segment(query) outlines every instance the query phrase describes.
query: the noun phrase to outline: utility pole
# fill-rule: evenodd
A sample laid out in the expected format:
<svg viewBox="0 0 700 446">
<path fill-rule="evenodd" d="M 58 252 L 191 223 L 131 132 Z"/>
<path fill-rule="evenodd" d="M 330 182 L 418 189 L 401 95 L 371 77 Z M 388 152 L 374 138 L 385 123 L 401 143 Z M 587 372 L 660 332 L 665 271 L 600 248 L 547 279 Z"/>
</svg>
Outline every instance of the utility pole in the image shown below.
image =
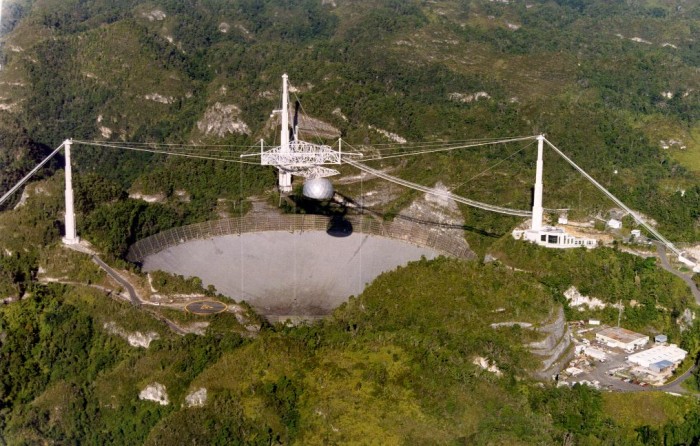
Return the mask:
<svg viewBox="0 0 700 446">
<path fill-rule="evenodd" d="M 620 326 L 622 313 L 624 308 L 621 302 L 621 298 L 618 302 L 618 309 L 619 309 L 617 325 L 618 329 Z"/>
</svg>

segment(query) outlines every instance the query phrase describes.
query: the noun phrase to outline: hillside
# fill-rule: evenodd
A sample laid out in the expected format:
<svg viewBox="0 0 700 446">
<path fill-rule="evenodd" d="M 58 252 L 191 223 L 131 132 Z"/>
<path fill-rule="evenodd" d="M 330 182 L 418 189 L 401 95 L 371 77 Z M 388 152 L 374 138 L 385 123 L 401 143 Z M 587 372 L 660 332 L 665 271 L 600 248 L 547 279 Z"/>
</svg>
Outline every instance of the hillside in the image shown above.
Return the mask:
<svg viewBox="0 0 700 446">
<path fill-rule="evenodd" d="M 365 292 L 337 310 L 331 319 L 310 327 L 266 327 L 254 338 L 242 337 L 215 316 L 205 336 L 174 336 L 164 325 L 145 314 L 89 288 L 34 284 L 24 300 L 0 309 L 3 437 L 10 444 L 69 442 L 112 444 L 234 444 L 316 444 L 364 442 L 371 438 L 382 443 L 557 444 L 568 438 L 578 444 L 655 444 L 659 436 L 687 439 L 700 435 L 696 400 L 657 393 L 640 394 L 633 401 L 648 408 L 640 419 L 620 416 L 609 408 L 627 413 L 634 409 L 614 394 L 602 394 L 588 387 L 560 388 L 536 385 L 529 376 L 537 361 L 522 344 L 537 338 L 528 330 L 519 326 L 491 328 L 490 323 L 512 320 L 539 322 L 553 303 L 550 291 L 527 274 L 496 266 L 442 259 L 418 262 L 379 277 Z M 153 339 L 147 348 L 128 345 L 124 333 L 146 332 Z M 475 361 L 484 357 L 493 370 L 484 370 Z M 150 388 L 150 397 L 162 402 L 145 400 L 144 392 Z"/>
<path fill-rule="evenodd" d="M 546 326 L 591 318 L 651 335 L 662 333 L 690 353 L 680 370 L 690 370 L 700 351 L 699 309 L 684 281 L 661 269 L 647 247 L 616 243 L 594 250 L 551 250 L 513 240 L 509 232 L 523 221 L 465 207 L 429 207 L 418 194 L 360 174 L 347 164 L 334 179 L 336 190 L 356 202 L 368 203 L 376 219 L 435 218 L 463 235 L 479 260 L 423 259 L 384 273 L 323 320 L 310 325 L 268 324 L 248 306 L 194 278 L 155 272 L 148 275 L 124 260 L 130 244 L 169 228 L 248 212 L 262 201 L 287 212 L 343 214 L 353 210 L 302 200 L 297 182 L 291 205 L 275 192 L 276 173 L 270 168 L 75 144 L 73 152 L 78 233 L 141 292 L 160 297 L 133 307 L 120 286 L 84 254 L 63 248 L 63 161 L 58 157 L 0 212 L 0 444 L 447 444 L 680 445 L 700 442 L 700 407 L 696 395 L 678 396 L 659 391 L 610 392 L 583 385 L 557 387 L 536 344 L 545 342 Z M 0 30 L 0 193 L 66 138 L 125 144 L 184 144 L 224 151 L 258 150 L 261 137 L 272 144 L 277 136 L 269 111 L 278 108 L 280 75 L 287 72 L 307 114 L 338 129 L 348 147 L 377 153 L 400 142 L 462 141 L 542 132 L 628 205 L 654 220 L 661 232 L 680 244 L 700 243 L 700 3 L 689 0 L 40 0 L 4 0 Z M 535 159 L 534 146 L 515 145 L 369 162 L 393 174 L 428 186 L 439 185 L 476 200 L 522 209 L 530 207 Z M 568 208 L 571 220 L 607 219 L 613 206 L 560 159 L 548 152 L 545 159 L 545 207 Z M 239 310 L 201 317 L 169 303 L 184 297 L 217 299 Z M 601 302 L 600 308 L 572 307 L 565 294 L 572 289 Z M 700 390 L 700 369 L 693 369 L 680 391 Z M 560 332 L 563 347 L 562 358 L 574 349 Z"/>
<path fill-rule="evenodd" d="M 700 348 L 700 322 L 678 318 L 684 311 L 697 312 L 684 283 L 647 260 L 612 249 L 556 251 L 504 239 L 493 245 L 493 253 L 503 260 L 488 264 L 452 259 L 423 260 L 381 275 L 360 295 L 349 299 L 330 318 L 310 326 L 262 325 L 259 331 L 246 329 L 235 315 L 197 316 L 158 306 L 138 309 L 118 297 L 118 288 L 84 255 L 61 247 L 55 216 L 62 200 L 57 177 L 33 184 L 23 206 L 0 214 L 0 244 L 13 250 L 0 253 L 0 292 L 16 300 L 0 307 L 0 387 L 1 438 L 9 444 L 82 442 L 105 444 L 234 444 L 315 444 L 364 442 L 369 438 L 386 443 L 555 444 L 570 440 L 574 444 L 658 444 L 661 437 L 671 445 L 700 437 L 697 399 L 647 391 L 635 395 L 601 392 L 585 386 L 556 388 L 550 381 L 536 382 L 533 377 L 544 359 L 532 353 L 525 344 L 541 340 L 541 335 L 525 327 L 545 325 L 563 303 L 569 320 L 593 316 L 613 325 L 620 315 L 613 307 L 584 312 L 567 306 L 562 294 L 571 284 L 609 304 L 623 300 L 623 325 L 649 334 L 664 332 L 692 353 Z M 153 273 L 151 285 L 166 294 L 188 293 L 214 294 L 197 279 L 186 279 Z M 178 336 L 163 321 L 163 317 L 180 327 L 196 327 L 199 335 Z M 139 287 L 147 286 L 148 279 L 116 262 Z"/>
<path fill-rule="evenodd" d="M 274 141 L 268 126 L 269 111 L 277 106 L 280 74 L 288 72 L 306 111 L 338 128 L 350 144 L 388 143 L 382 132 L 391 132 L 410 141 L 457 140 L 543 132 L 625 202 L 653 218 L 674 242 L 693 242 L 699 238 L 697 210 L 700 206 L 697 173 L 700 169 L 698 51 L 700 6 L 680 0 L 627 2 L 598 0 L 426 2 L 306 1 L 292 5 L 285 2 L 159 1 L 26 1 L 11 2 L 2 42 L 5 61 L 0 77 L 3 89 L 0 120 L 26 134 L 25 139 L 10 138 L 3 150 L 21 159 L 31 145 L 54 147 L 67 137 L 115 141 L 253 145 L 261 137 Z M 182 189 L 192 198 L 186 206 L 174 199 L 166 205 L 193 221 L 210 218 L 219 198 L 236 201 L 274 186 L 274 177 L 245 172 L 242 183 L 238 167 L 130 152 L 84 147 L 76 150 L 77 173 L 94 172 L 139 192 L 169 196 Z M 488 202 L 524 208 L 529 206 L 534 151 L 524 150 L 473 181 L 466 181 L 517 150 L 509 148 L 505 154 L 500 150 L 466 151 L 416 158 L 395 165 L 400 175 L 429 185 L 441 180 L 463 195 Z M 547 207 L 570 208 L 573 217 L 604 216 L 612 206 L 558 159 L 546 161 Z M 465 209 L 466 224 L 483 232 L 503 234 L 515 223 L 511 220 Z M 379 210 L 391 213 L 407 204 L 405 192 Z M 30 162 L 12 164 L 3 158 L 3 170 L 25 171 Z"/>
</svg>

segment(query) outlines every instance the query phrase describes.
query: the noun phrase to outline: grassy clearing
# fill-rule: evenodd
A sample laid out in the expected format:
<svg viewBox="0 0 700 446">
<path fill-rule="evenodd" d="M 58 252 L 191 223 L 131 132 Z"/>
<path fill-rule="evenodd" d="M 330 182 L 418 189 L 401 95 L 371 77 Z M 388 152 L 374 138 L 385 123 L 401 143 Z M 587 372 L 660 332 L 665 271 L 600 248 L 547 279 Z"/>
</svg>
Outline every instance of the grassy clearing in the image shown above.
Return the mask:
<svg viewBox="0 0 700 446">
<path fill-rule="evenodd" d="M 106 273 L 95 264 L 88 255 L 71 250 L 61 245 L 56 244 L 48 247 L 41 253 L 41 257 L 39 263 L 45 277 L 76 281 L 88 284 L 96 284 L 105 285 Z"/>
<path fill-rule="evenodd" d="M 640 117 L 636 117 L 637 121 L 632 125 L 645 134 L 652 142 L 661 146 L 660 141 L 664 141 L 671 146 L 663 151 L 670 156 L 690 171 L 696 174 L 700 174 L 700 123 L 695 123 L 692 127 L 685 126 L 671 117 L 657 114 Z M 676 144 L 669 144 L 672 139 L 680 142 Z M 685 149 L 681 149 L 680 146 L 685 146 Z"/>
<path fill-rule="evenodd" d="M 671 152 L 673 157 L 675 158 L 688 169 L 693 172 L 700 174 L 700 124 L 697 124 L 686 133 L 686 137 L 683 140 L 687 148 L 684 150 L 675 150 Z"/>
<path fill-rule="evenodd" d="M 645 425 L 659 427 L 669 422 L 681 422 L 685 414 L 692 410 L 699 410 L 698 402 L 692 397 L 670 395 L 663 392 L 636 392 L 628 393 L 608 392 L 603 394 L 603 403 L 604 411 L 619 425 L 632 429 Z"/>
</svg>

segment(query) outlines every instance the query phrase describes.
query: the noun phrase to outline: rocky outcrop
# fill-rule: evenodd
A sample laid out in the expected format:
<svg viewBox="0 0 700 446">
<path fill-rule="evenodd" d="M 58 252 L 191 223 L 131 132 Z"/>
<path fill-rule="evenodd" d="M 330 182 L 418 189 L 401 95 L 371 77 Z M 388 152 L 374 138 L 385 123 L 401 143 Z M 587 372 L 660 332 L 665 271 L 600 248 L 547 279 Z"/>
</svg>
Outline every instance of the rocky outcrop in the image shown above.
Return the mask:
<svg viewBox="0 0 700 446">
<path fill-rule="evenodd" d="M 185 405 L 188 407 L 203 407 L 207 400 L 207 388 L 200 388 L 197 390 L 192 392 L 186 396 L 185 401 Z"/>
<path fill-rule="evenodd" d="M 158 93 L 152 93 L 150 94 L 145 94 L 144 98 L 151 101 L 158 102 L 164 104 L 171 104 L 175 101 L 175 97 L 169 96 L 162 95 Z"/>
<path fill-rule="evenodd" d="M 139 394 L 139 399 L 144 400 L 157 402 L 159 404 L 164 406 L 169 404 L 169 399 L 166 391 L 166 387 L 160 383 L 154 382 L 143 389 Z"/>
<path fill-rule="evenodd" d="M 250 130 L 247 124 L 239 118 L 241 111 L 239 107 L 233 104 L 225 105 L 217 102 L 207 109 L 202 119 L 197 122 L 197 128 L 206 135 L 211 135 L 219 137 L 223 137 L 227 134 L 250 134 Z"/>
<path fill-rule="evenodd" d="M 676 320 L 676 322 L 679 326 L 681 332 L 691 327 L 695 318 L 695 313 L 688 308 L 686 308 L 683 313 L 683 314 L 679 316 Z"/>
<path fill-rule="evenodd" d="M 110 334 L 116 335 L 124 339 L 132 346 L 137 347 L 148 348 L 154 340 L 160 339 L 160 335 L 158 333 L 152 332 L 143 333 L 139 331 L 132 332 L 128 332 L 119 326 L 114 322 L 106 322 L 103 327 Z"/>
<path fill-rule="evenodd" d="M 140 15 L 152 22 L 155 21 L 160 21 L 164 20 L 167 16 L 165 12 L 159 9 L 153 9 L 155 10 L 144 12 Z"/>
<path fill-rule="evenodd" d="M 478 356 L 473 359 L 472 363 L 489 372 L 493 373 L 497 376 L 502 376 L 502 372 L 496 365 L 492 363 L 486 358 Z"/>
<path fill-rule="evenodd" d="M 160 202 L 164 202 L 166 198 L 164 193 L 160 193 L 152 195 L 149 195 L 138 192 L 134 192 L 129 194 L 129 198 L 141 200 L 145 201 L 149 203 Z"/>
<path fill-rule="evenodd" d="M 509 321 L 505 322 L 494 323 L 490 324 L 491 329 L 492 328 L 506 327 L 519 326 L 522 328 L 530 328 L 534 325 L 533 324 L 526 322 L 512 321 Z"/>
<path fill-rule="evenodd" d="M 406 139 L 397 134 L 381 129 L 371 125 L 369 125 L 368 128 L 375 131 L 391 141 L 401 144 L 405 144 L 407 141 Z"/>
<path fill-rule="evenodd" d="M 466 103 L 470 103 L 475 101 L 479 101 L 481 99 L 491 99 L 491 96 L 487 92 L 481 91 L 480 92 L 470 93 L 462 93 L 454 92 L 449 94 L 448 97 L 451 101 Z"/>
<path fill-rule="evenodd" d="M 564 292 L 564 295 L 569 302 L 570 307 L 575 307 L 586 306 L 591 309 L 604 309 L 607 305 L 603 301 L 595 297 L 583 296 L 578 290 L 575 286 L 572 286 Z"/>
</svg>

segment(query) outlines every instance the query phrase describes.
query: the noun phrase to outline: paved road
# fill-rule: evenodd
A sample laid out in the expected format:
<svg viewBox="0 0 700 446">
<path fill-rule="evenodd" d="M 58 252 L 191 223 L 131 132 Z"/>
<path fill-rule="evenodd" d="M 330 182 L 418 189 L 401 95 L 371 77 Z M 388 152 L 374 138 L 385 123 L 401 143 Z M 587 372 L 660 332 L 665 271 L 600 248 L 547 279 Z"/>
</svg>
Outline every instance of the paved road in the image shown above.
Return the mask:
<svg viewBox="0 0 700 446">
<path fill-rule="evenodd" d="M 94 262 L 99 266 L 109 275 L 125 288 L 129 294 L 132 305 L 139 307 L 144 303 L 137 294 L 134 288 L 131 284 L 97 256 L 93 255 L 92 257 Z M 156 318 L 167 324 L 172 331 L 180 335 L 186 335 L 188 332 L 184 330 L 175 323 L 155 312 L 149 311 Z"/>
<path fill-rule="evenodd" d="M 189 333 L 189 332 L 185 330 L 176 324 L 172 321 L 168 319 L 156 312 L 148 309 L 145 310 L 155 318 L 163 322 L 175 333 L 183 336 Z"/>
<path fill-rule="evenodd" d="M 696 301 L 696 303 L 700 304 L 700 290 L 698 290 L 697 286 L 693 280 L 691 275 L 685 274 L 677 270 L 671 266 L 668 260 L 665 247 L 660 243 L 657 242 L 656 245 L 657 251 L 661 260 L 661 265 L 664 269 L 680 278 L 684 280 L 689 287 Z"/>
<path fill-rule="evenodd" d="M 140 298 L 131 284 L 97 256 L 93 255 L 92 257 L 94 262 L 99 266 L 109 275 L 125 288 L 129 294 L 132 305 L 140 308 L 144 302 Z M 148 311 L 156 318 L 167 324 L 170 329 L 177 334 L 182 335 L 188 334 L 189 333 L 170 320 L 152 311 Z"/>
<path fill-rule="evenodd" d="M 700 304 L 700 291 L 698 288 L 691 275 L 683 273 L 672 267 L 668 259 L 665 246 L 659 242 L 655 242 L 658 254 L 661 261 L 662 268 L 680 278 L 688 285 L 697 303 Z M 697 367 L 697 365 L 695 365 L 678 377 L 672 382 L 662 386 L 657 387 L 654 389 L 679 393 L 689 393 L 681 385 L 684 381 L 688 379 Z"/>
<path fill-rule="evenodd" d="M 689 287 L 697 303 L 700 304 L 700 291 L 692 278 L 692 275 L 686 274 L 679 271 L 672 267 L 668 259 L 665 246 L 659 242 L 655 242 L 656 247 L 661 261 L 662 268 L 682 279 Z M 681 384 L 690 377 L 692 373 L 697 367 L 697 365 L 695 365 L 688 370 L 672 382 L 657 388 L 661 390 L 679 393 L 688 393 L 681 385 Z"/>
<path fill-rule="evenodd" d="M 662 386 L 657 387 L 656 389 L 671 392 L 684 394 L 689 393 L 681 384 L 690 377 L 697 367 L 697 365 L 694 365 L 681 375 L 679 376 L 673 381 Z M 692 394 L 696 396 L 700 396 L 696 394 Z"/>
<path fill-rule="evenodd" d="M 96 255 L 92 256 L 93 261 L 109 275 L 127 290 L 128 294 L 129 294 L 132 305 L 139 307 L 142 303 L 141 299 L 140 299 L 132 285 L 109 266 Z"/>
</svg>

